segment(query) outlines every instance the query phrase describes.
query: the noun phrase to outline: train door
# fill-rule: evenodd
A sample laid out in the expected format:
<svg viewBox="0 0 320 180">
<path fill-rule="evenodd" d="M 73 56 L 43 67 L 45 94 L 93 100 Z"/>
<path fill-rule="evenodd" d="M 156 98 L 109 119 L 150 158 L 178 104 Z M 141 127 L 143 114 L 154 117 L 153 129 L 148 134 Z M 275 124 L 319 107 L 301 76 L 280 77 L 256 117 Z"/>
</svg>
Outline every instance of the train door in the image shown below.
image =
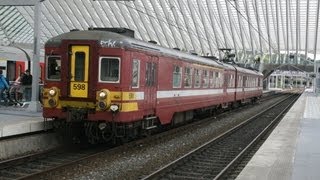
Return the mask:
<svg viewBox="0 0 320 180">
<path fill-rule="evenodd" d="M 69 91 L 69 97 L 86 98 L 88 97 L 88 85 L 89 65 L 89 46 L 83 45 L 74 45 L 72 46 L 71 47 L 71 52 L 70 61 L 69 66 L 70 64 L 70 69 L 69 76 L 70 74 Z"/>
<path fill-rule="evenodd" d="M 148 59 L 146 62 L 145 66 L 146 70 L 145 72 L 145 76 L 146 82 L 145 80 L 144 97 L 144 101 L 145 113 L 150 114 L 154 114 L 155 112 L 156 105 L 157 91 L 157 73 L 158 61 L 158 57 L 148 57 Z"/>
<path fill-rule="evenodd" d="M 15 81 L 16 79 L 16 75 L 15 77 L 16 71 L 16 62 L 14 61 L 7 61 L 7 73 L 6 75 L 8 76 L 6 76 L 9 81 Z"/>
</svg>

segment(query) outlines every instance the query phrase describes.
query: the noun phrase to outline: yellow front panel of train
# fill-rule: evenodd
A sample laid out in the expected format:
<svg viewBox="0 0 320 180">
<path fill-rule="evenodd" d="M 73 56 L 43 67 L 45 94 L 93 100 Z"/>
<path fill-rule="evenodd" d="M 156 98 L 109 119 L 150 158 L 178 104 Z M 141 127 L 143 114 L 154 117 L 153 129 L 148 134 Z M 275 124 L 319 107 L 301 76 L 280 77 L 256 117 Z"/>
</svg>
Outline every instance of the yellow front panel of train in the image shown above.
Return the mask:
<svg viewBox="0 0 320 180">
<path fill-rule="evenodd" d="M 88 87 L 88 83 L 75 82 L 71 82 L 70 85 L 71 90 L 70 95 L 73 97 L 83 97 L 83 98 L 87 97 Z"/>
<path fill-rule="evenodd" d="M 70 92 L 69 96 L 72 97 L 79 97 L 84 98 L 88 97 L 88 84 L 89 64 L 89 46 L 72 46 L 71 49 L 72 52 L 70 66 L 71 64 L 70 71 L 71 76 L 70 81 Z"/>
</svg>

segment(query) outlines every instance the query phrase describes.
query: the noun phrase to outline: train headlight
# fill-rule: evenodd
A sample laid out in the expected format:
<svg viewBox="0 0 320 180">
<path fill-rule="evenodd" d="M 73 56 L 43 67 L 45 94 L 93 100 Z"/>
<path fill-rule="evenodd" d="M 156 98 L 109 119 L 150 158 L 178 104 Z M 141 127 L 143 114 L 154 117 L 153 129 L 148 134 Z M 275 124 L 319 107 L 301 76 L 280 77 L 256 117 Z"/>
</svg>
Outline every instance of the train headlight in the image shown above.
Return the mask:
<svg viewBox="0 0 320 180">
<path fill-rule="evenodd" d="M 105 102 L 101 101 L 98 103 L 98 107 L 103 110 L 106 109 L 107 106 Z"/>
<path fill-rule="evenodd" d="M 99 96 L 101 99 L 105 99 L 107 97 L 107 93 L 103 91 L 102 90 L 99 94 Z"/>
<path fill-rule="evenodd" d="M 55 107 L 57 104 L 56 100 L 52 99 L 50 99 L 49 98 L 48 103 L 51 107 Z"/>
<path fill-rule="evenodd" d="M 119 106 L 115 104 L 113 104 L 110 106 L 110 110 L 113 112 L 117 112 L 119 110 Z"/>
<path fill-rule="evenodd" d="M 56 95 L 56 90 L 54 89 L 50 89 L 49 91 L 49 95 L 52 96 L 52 97 Z"/>
<path fill-rule="evenodd" d="M 100 130 L 102 130 L 106 128 L 107 126 L 107 124 L 105 123 L 100 123 L 98 126 Z"/>
</svg>

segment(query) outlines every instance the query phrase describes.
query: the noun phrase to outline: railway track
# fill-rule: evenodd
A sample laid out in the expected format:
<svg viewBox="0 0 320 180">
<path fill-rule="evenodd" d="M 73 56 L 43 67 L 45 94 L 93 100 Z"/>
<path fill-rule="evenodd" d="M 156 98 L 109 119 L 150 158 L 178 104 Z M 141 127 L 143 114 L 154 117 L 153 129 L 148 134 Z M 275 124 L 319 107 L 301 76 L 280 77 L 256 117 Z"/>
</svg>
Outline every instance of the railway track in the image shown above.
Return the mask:
<svg viewBox="0 0 320 180">
<path fill-rule="evenodd" d="M 84 149 L 67 150 L 60 147 L 60 148 L 44 152 L 31 154 L 8 160 L 0 162 L 0 179 L 3 180 L 21 179 L 30 178 L 52 170 L 54 169 L 61 168 L 70 164 L 76 163 L 84 158 L 88 158 L 92 155 L 102 151 L 100 148 Z"/>
<path fill-rule="evenodd" d="M 143 179 L 226 179 L 230 169 L 234 168 L 244 155 L 259 142 L 259 141 L 273 126 L 276 123 L 281 119 L 283 115 L 292 105 L 297 99 L 300 96 L 296 94 L 290 96 L 271 107 L 244 122 L 230 130 L 211 140 L 187 154 L 145 177 Z"/>
<path fill-rule="evenodd" d="M 175 134 L 190 129 L 190 126 L 197 126 L 197 124 L 202 124 L 209 123 L 213 118 L 207 118 L 202 121 L 195 121 L 194 123 L 183 126 L 146 138 L 135 141 L 118 147 L 112 148 L 99 148 L 90 150 L 86 150 L 66 151 L 54 151 L 35 154 L 30 155 L 10 160 L 0 162 L 0 179 L 8 180 L 11 179 L 30 179 L 39 177 L 50 172 L 57 171 L 64 168 L 64 167 L 71 166 L 85 160 L 94 159 L 95 157 L 102 156 L 99 154 L 106 154 L 110 155 L 115 154 L 129 148 L 133 148 L 145 143 L 150 142 L 161 141 L 165 141 Z M 225 116 L 230 112 L 228 111 L 217 116 L 217 120 L 220 116 Z M 238 111 L 241 109 L 236 109 L 232 111 Z"/>
</svg>

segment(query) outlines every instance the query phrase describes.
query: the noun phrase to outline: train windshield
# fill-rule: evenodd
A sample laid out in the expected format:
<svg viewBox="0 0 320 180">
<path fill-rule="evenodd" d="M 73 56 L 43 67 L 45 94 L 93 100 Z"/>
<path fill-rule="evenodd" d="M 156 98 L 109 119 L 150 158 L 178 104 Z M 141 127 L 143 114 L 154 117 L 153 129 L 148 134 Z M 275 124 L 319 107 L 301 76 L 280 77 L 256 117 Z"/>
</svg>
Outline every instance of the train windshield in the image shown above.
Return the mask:
<svg viewBox="0 0 320 180">
<path fill-rule="evenodd" d="M 60 80 L 61 78 L 61 57 L 59 56 L 48 56 L 46 60 L 47 70 L 47 79 L 50 80 Z"/>
<path fill-rule="evenodd" d="M 120 58 L 112 57 L 101 57 L 100 60 L 99 76 L 99 80 L 103 82 L 119 82 L 120 74 L 119 75 L 120 65 Z"/>
</svg>

